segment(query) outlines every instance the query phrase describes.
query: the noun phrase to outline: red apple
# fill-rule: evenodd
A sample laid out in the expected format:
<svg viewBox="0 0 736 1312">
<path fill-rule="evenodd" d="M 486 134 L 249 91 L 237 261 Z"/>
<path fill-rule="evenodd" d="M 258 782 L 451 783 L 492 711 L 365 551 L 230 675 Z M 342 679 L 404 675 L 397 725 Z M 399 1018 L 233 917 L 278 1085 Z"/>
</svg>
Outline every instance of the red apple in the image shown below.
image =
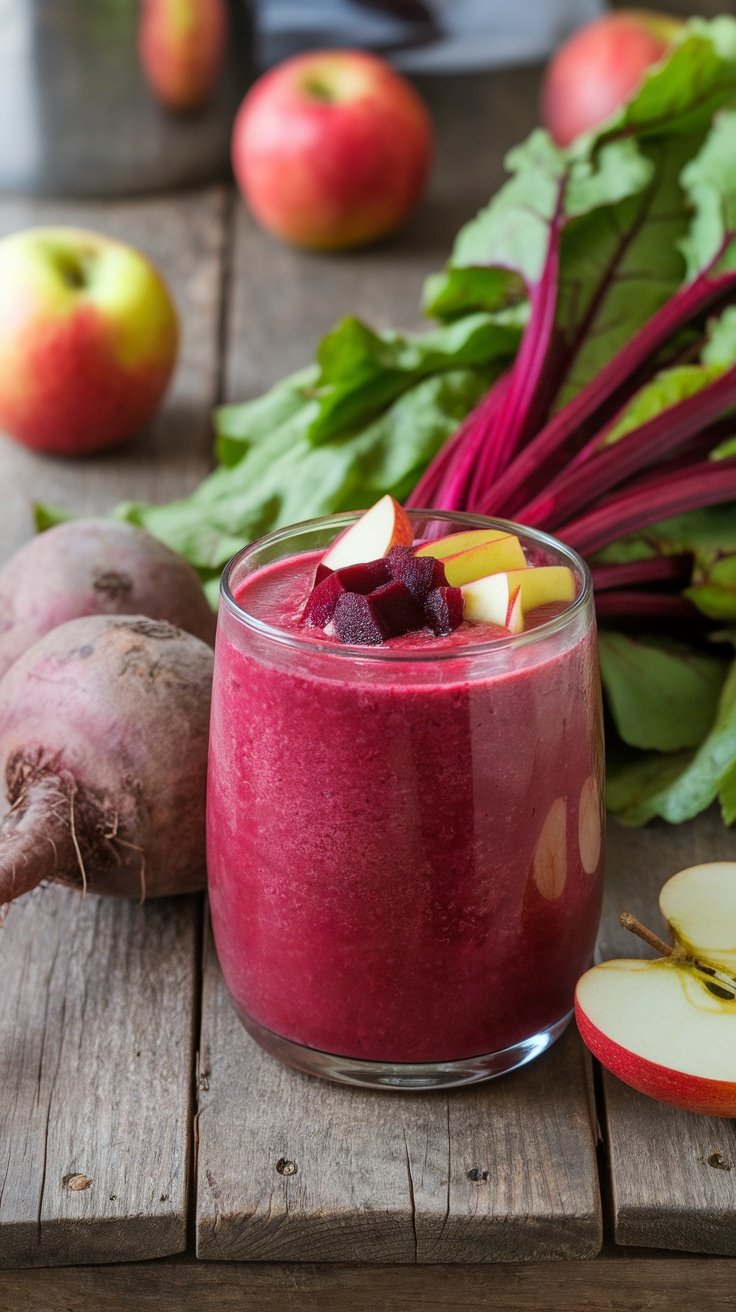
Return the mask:
<svg viewBox="0 0 736 1312">
<path fill-rule="evenodd" d="M 683 25 L 678 19 L 650 10 L 621 10 L 605 16 L 574 33 L 555 54 L 547 69 L 541 93 L 541 110 L 543 122 L 559 145 L 566 146 L 578 136 L 598 126 L 631 97 L 649 67 L 663 58 Z"/>
<path fill-rule="evenodd" d="M 146 78 L 155 96 L 168 109 L 181 112 L 196 110 L 206 104 L 213 95 L 224 57 L 228 28 L 227 0 L 143 0 L 139 15 L 138 40 L 139 58 Z"/>
<path fill-rule="evenodd" d="M 0 429 L 32 449 L 56 455 L 85 455 L 111 447 L 131 437 L 148 422 L 161 401 L 175 364 L 178 335 L 177 317 L 164 282 L 152 265 L 135 249 L 94 232 L 63 227 L 30 229 L 0 240 Z"/>
<path fill-rule="evenodd" d="M 244 198 L 262 226 L 280 238 L 300 246 L 328 250 L 360 245 L 390 233 L 402 223 L 417 202 L 425 180 L 431 155 L 431 124 L 425 107 L 411 85 L 380 58 L 356 50 L 314 51 L 290 58 L 263 75 L 246 95 L 235 121 L 232 143 L 233 168 Z"/>
<path fill-rule="evenodd" d="M 628 917 L 629 923 L 664 953 L 656 960 L 627 959 L 607 961 L 590 969 L 577 983 L 575 1007 L 579 1030 L 586 1044 L 607 1069 L 638 1091 L 688 1110 L 717 1116 L 736 1117 L 736 862 L 716 862 L 688 868 L 671 878 L 660 891 L 660 908 L 670 926 L 676 945 L 671 949 Z"/>
</svg>

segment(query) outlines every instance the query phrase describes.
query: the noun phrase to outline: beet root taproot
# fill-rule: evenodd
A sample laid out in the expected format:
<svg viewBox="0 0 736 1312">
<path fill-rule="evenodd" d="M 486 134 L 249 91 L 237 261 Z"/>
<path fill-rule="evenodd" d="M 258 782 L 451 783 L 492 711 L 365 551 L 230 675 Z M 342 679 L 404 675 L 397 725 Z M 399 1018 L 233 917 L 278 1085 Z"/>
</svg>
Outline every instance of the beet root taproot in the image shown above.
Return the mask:
<svg viewBox="0 0 736 1312">
<path fill-rule="evenodd" d="M 0 825 L 0 907 L 47 880 L 92 892 L 138 898 L 192 892 L 205 886 L 205 791 L 213 653 L 205 643 L 173 626 L 144 617 L 96 616 L 69 621 L 46 635 L 18 659 L 0 682 L 0 774 L 9 808 Z"/>
<path fill-rule="evenodd" d="M 0 567 L 0 677 L 26 649 L 50 630 L 69 620 L 95 614 L 134 614 L 164 620 L 210 643 L 214 642 L 215 616 L 207 601 L 199 577 L 190 564 L 145 531 L 126 522 L 91 518 L 70 521 L 56 526 L 30 540 Z"/>
</svg>

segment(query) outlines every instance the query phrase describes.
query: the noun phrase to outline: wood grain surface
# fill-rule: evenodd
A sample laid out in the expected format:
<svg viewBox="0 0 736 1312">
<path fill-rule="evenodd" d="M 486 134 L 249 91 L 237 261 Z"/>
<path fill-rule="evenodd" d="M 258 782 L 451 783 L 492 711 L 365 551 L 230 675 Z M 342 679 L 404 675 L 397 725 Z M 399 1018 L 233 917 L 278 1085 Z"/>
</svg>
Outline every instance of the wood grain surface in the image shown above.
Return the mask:
<svg viewBox="0 0 736 1312">
<path fill-rule="evenodd" d="M 600 1248 L 601 1230 L 595 1150 L 588 1093 L 588 1063 L 572 1030 L 553 1049 L 522 1072 L 475 1089 L 444 1094 L 373 1093 L 331 1085 L 280 1067 L 245 1034 L 231 1006 L 210 944 L 205 962 L 198 1128 L 197 1254 L 204 1259 L 397 1262 L 469 1262 L 591 1256 Z"/>
<path fill-rule="evenodd" d="M 0 1267 L 147 1258 L 184 1250 L 186 1243 L 186 1215 L 190 1146 L 192 1068 L 197 965 L 198 899 L 152 903 L 144 908 L 50 888 L 29 896 L 12 909 L 2 932 L 0 959 L 7 986 L 0 1001 Z"/>
<path fill-rule="evenodd" d="M 0 1274 L 0 1312 L 174 1312 L 348 1312 L 493 1312 L 686 1312 L 693 1308 L 707 1308 L 709 1312 L 734 1312 L 734 1263 L 727 1259 L 660 1256 L 624 1257 L 608 1254 L 597 1259 L 560 1265 L 545 1263 L 421 1267 L 291 1264 L 204 1263 L 178 1259 L 140 1264 Z"/>
<path fill-rule="evenodd" d="M 691 1114 L 644 1097 L 604 1071 L 605 1117 L 609 1153 L 615 1239 L 621 1244 L 736 1255 L 736 1122 Z M 642 830 L 627 830 L 612 822 L 609 829 L 607 887 L 599 944 L 599 957 L 643 957 L 656 955 L 617 923 L 620 910 L 630 910 L 659 933 L 667 932 L 657 904 L 658 891 L 667 878 L 678 870 L 703 861 L 736 858 L 736 840 L 714 810 L 694 823 L 673 827 L 655 823 Z M 736 1307 L 736 1270 L 734 1274 L 734 1303 Z"/>
<path fill-rule="evenodd" d="M 200 898 L 144 906 L 87 898 L 49 886 L 12 907 L 0 936 L 0 1088 L 0 1266 L 149 1258 L 185 1248 L 191 1128 L 195 1030 L 198 1002 Z M 154 258 L 168 279 L 184 320 L 181 363 L 170 399 L 150 430 L 129 447 L 96 460 L 66 462 L 37 457 L 0 437 L 1 559 L 32 531 L 31 500 L 46 500 L 78 511 L 101 512 L 123 497 L 168 498 L 187 489 L 205 473 L 210 453 L 209 411 L 218 387 L 218 338 L 225 199 L 216 191 L 165 203 L 147 202 L 113 206 L 1 203 L 0 233 L 31 223 L 70 223 L 110 232 L 134 243 Z"/>
</svg>

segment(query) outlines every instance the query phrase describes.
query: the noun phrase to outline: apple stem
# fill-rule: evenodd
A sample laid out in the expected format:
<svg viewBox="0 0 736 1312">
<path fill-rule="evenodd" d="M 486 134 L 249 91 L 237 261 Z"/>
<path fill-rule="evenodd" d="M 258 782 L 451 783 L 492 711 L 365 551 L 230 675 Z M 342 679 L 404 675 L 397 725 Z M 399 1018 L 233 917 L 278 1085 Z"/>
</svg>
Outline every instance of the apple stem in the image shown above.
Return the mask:
<svg viewBox="0 0 736 1312">
<path fill-rule="evenodd" d="M 665 956 L 671 956 L 674 949 L 656 934 L 640 922 L 632 913 L 626 911 L 620 914 L 620 922 L 622 926 L 639 937 L 650 946 Z"/>
</svg>

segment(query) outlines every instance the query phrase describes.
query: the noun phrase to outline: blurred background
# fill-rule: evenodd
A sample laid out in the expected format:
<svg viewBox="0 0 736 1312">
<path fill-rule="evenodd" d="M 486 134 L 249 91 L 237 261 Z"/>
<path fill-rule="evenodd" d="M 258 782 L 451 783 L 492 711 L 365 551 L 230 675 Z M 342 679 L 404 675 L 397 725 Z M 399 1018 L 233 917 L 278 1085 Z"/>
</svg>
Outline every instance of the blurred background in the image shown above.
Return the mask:
<svg viewBox="0 0 736 1312">
<path fill-rule="evenodd" d="M 238 105 L 257 72 L 296 51 L 324 47 L 359 47 L 382 53 L 409 73 L 438 74 L 495 68 L 544 59 L 569 32 L 604 11 L 604 0 L 419 0 L 243 0 L 195 0 L 197 26 L 184 37 L 178 0 L 0 0 L 0 191 L 63 196 L 138 194 L 209 181 L 228 173 L 231 125 Z"/>
</svg>

